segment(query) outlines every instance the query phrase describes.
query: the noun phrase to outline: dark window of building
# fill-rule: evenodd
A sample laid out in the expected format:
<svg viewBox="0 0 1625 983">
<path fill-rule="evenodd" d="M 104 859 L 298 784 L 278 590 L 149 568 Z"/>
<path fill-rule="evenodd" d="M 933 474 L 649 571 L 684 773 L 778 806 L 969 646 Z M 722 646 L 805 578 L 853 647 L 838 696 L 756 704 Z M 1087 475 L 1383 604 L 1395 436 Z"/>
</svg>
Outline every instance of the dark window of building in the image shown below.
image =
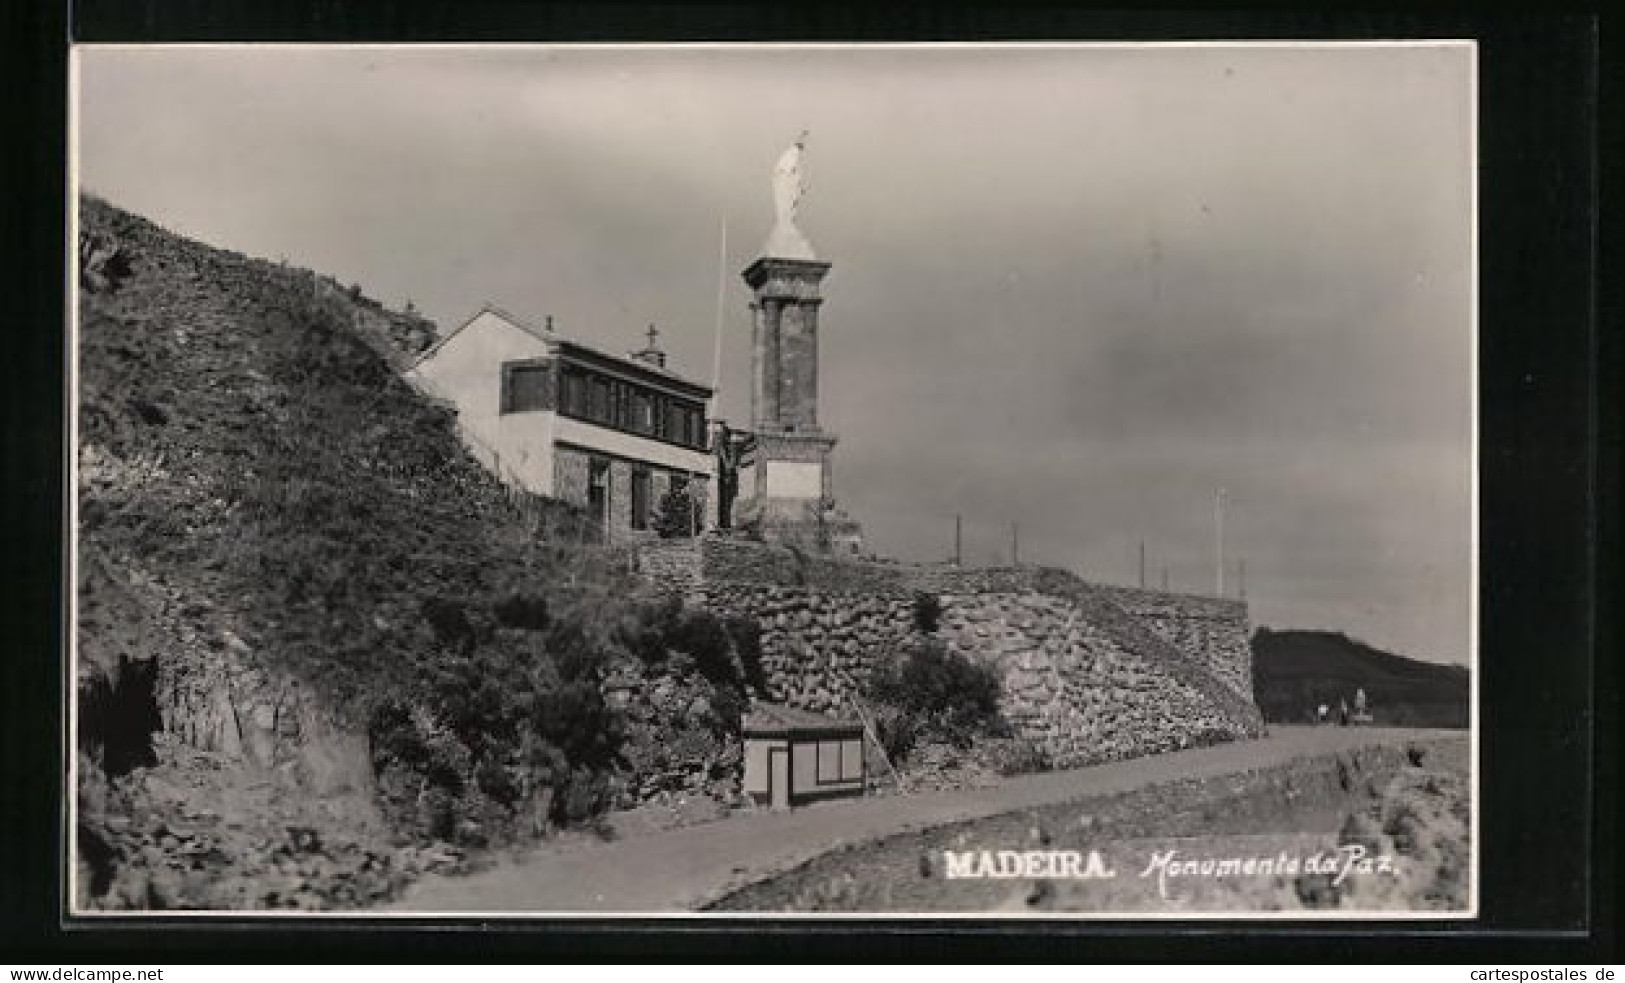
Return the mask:
<svg viewBox="0 0 1625 983">
<path fill-rule="evenodd" d="M 544 365 L 505 364 L 502 368 L 500 412 L 504 414 L 548 409 L 548 367 Z"/>
<path fill-rule="evenodd" d="M 668 395 L 627 380 L 614 378 L 572 365 L 560 369 L 556 404 L 565 415 L 632 433 L 640 434 L 686 447 L 704 450 L 708 441 L 703 409 L 687 399 Z M 506 408 L 508 396 L 505 388 L 503 399 Z"/>
<path fill-rule="evenodd" d="M 583 396 L 582 391 L 582 380 L 577 372 L 566 370 L 561 377 L 562 396 L 561 401 L 562 407 L 565 412 L 572 415 L 579 415 L 582 411 Z"/>
<path fill-rule="evenodd" d="M 600 524 L 606 522 L 608 514 L 609 490 L 609 462 L 599 459 L 594 459 L 589 463 L 588 506 L 591 517 Z"/>
<path fill-rule="evenodd" d="M 650 503 L 650 473 L 645 469 L 633 469 L 631 491 L 631 527 L 636 530 L 647 529 Z"/>
</svg>

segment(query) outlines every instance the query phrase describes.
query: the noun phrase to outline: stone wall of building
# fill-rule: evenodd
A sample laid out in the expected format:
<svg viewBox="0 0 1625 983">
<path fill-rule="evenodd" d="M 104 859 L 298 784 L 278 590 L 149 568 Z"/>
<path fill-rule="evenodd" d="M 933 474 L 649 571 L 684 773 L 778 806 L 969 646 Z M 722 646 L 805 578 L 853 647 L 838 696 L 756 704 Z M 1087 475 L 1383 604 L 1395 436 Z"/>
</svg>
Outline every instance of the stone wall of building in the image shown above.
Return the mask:
<svg viewBox="0 0 1625 983">
<path fill-rule="evenodd" d="M 611 460 L 609 467 L 609 499 L 607 524 L 610 530 L 617 531 L 630 530 L 631 524 L 632 464 L 622 460 Z"/>
<path fill-rule="evenodd" d="M 589 500 L 590 462 L 589 456 L 579 451 L 561 447 L 554 450 L 554 497 L 574 505 L 585 507 Z"/>
<path fill-rule="evenodd" d="M 943 609 L 937 633 L 956 651 L 999 667 L 1003 683 L 1003 708 L 1019 733 L 1044 749 L 1058 766 L 1070 766 L 1256 735 L 1263 723 L 1251 697 L 1246 607 L 1239 602 L 1090 585 L 1063 571 L 1027 567 L 975 568 L 835 558 L 742 540 L 710 538 L 657 544 L 641 552 L 642 571 L 650 580 L 718 613 L 752 616 L 762 625 L 763 659 L 773 698 L 819 712 L 847 710 L 879 660 L 893 657 L 916 631 L 913 607 L 919 594 L 935 596 Z"/>
</svg>

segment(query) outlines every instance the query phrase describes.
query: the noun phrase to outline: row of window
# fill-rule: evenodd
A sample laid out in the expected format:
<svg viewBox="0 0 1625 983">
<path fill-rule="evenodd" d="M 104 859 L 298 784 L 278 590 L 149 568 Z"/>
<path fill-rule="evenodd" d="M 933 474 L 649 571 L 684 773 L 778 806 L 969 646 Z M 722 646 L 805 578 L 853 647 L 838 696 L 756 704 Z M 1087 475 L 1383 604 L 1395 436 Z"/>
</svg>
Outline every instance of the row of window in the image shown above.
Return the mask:
<svg viewBox="0 0 1625 983">
<path fill-rule="evenodd" d="M 697 404 L 574 366 L 565 366 L 561 378 L 560 410 L 565 415 L 702 450 L 708 445 L 703 409 Z"/>
<path fill-rule="evenodd" d="M 561 373 L 557 410 L 568 416 L 704 451 L 708 443 L 703 408 L 698 404 L 575 366 L 564 366 Z M 546 364 L 507 363 L 503 366 L 500 406 L 502 414 L 554 409 L 550 391 L 552 367 Z"/>
</svg>

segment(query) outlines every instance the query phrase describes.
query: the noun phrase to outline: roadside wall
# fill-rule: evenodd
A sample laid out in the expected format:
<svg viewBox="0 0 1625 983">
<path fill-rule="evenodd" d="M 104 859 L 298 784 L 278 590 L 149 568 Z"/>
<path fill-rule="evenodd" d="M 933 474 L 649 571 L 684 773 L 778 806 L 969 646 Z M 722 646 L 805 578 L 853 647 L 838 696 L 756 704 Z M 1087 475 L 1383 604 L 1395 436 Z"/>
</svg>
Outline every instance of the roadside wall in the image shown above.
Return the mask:
<svg viewBox="0 0 1625 983">
<path fill-rule="evenodd" d="M 1253 700 L 1250 630 L 1245 602 L 1199 596 L 1170 594 L 1147 590 L 1109 587 L 1096 587 L 1108 598 L 1137 619 L 1149 630 L 1198 663 L 1206 666 L 1211 673 L 1247 700 Z"/>
<path fill-rule="evenodd" d="M 645 577 L 718 614 L 753 616 L 762 626 L 763 663 L 773 699 L 818 712 L 847 711 L 880 660 L 894 657 L 915 636 L 914 601 L 921 593 L 936 597 L 943 609 L 936 634 L 956 651 L 999 667 L 1003 682 L 1002 709 L 1020 734 L 1045 750 L 1057 766 L 1070 766 L 1256 735 L 1263 723 L 1251 699 L 1246 607 L 1241 602 L 1099 587 L 1061 571 L 1032 568 L 971 568 L 826 557 L 748 541 L 706 539 L 652 544 L 639 555 Z"/>
</svg>

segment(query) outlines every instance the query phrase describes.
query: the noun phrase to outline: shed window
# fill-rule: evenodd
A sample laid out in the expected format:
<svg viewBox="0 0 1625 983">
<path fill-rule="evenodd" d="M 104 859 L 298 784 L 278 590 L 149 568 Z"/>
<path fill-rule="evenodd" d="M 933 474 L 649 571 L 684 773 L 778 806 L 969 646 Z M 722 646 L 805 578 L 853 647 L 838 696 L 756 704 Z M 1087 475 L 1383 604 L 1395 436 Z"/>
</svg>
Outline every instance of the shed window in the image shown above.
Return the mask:
<svg viewBox="0 0 1625 983">
<path fill-rule="evenodd" d="M 817 782 L 822 783 L 833 783 L 841 780 L 841 743 L 833 741 L 820 741 L 818 745 L 817 772 Z"/>
</svg>

